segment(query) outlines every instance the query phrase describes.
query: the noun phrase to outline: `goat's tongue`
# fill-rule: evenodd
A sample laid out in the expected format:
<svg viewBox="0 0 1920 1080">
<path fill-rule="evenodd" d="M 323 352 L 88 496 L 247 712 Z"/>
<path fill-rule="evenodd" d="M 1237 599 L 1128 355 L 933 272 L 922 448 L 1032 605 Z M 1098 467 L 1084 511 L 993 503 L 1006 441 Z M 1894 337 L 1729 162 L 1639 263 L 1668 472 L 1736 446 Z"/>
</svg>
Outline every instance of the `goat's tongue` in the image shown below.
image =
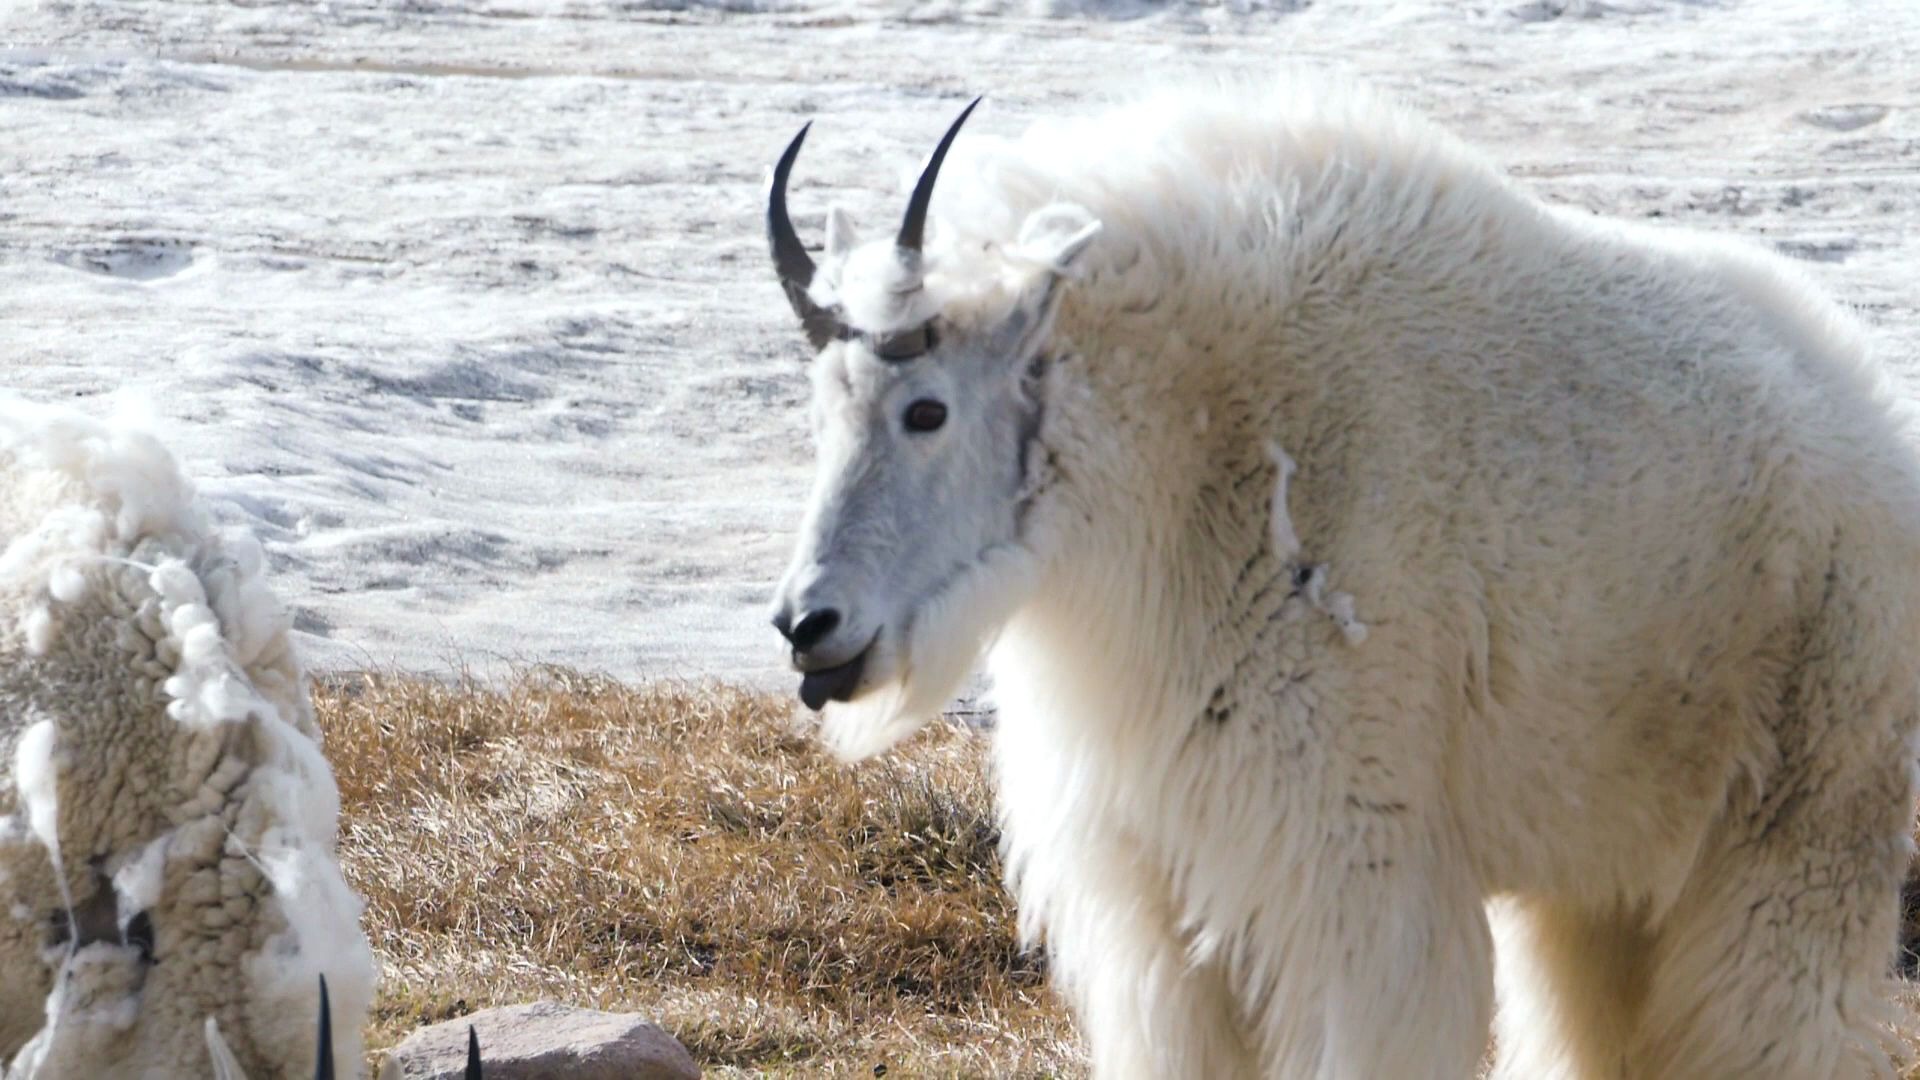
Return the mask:
<svg viewBox="0 0 1920 1080">
<path fill-rule="evenodd" d="M 850 700 L 859 680 L 864 664 L 865 652 L 846 664 L 805 674 L 801 682 L 800 696 L 804 705 L 810 710 L 818 712 L 831 700 L 844 702 Z"/>
</svg>

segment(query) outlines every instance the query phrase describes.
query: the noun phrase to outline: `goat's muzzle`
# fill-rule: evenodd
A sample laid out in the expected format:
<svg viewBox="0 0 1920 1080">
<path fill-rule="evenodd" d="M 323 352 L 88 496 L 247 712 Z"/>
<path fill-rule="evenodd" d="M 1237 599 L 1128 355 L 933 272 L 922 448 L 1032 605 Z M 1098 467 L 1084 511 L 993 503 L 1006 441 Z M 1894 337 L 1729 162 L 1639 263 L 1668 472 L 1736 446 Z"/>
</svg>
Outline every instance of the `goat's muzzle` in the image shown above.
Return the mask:
<svg viewBox="0 0 1920 1080">
<path fill-rule="evenodd" d="M 849 661 L 830 667 L 804 671 L 799 692 L 803 705 L 815 712 L 822 710 L 829 701 L 850 702 L 858 687 L 873 646 L 870 644 Z"/>
</svg>

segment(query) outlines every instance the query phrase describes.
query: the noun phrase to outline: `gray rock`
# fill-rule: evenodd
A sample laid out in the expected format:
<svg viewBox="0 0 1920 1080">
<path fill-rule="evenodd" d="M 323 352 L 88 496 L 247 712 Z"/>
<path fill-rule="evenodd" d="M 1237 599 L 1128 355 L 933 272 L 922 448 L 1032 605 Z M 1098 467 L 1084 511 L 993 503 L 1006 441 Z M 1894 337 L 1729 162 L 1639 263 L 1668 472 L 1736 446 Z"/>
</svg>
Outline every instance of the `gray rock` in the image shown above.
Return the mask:
<svg viewBox="0 0 1920 1080">
<path fill-rule="evenodd" d="M 460 1080 L 465 1071 L 468 1025 L 477 1029 L 486 1080 L 698 1080 L 701 1072 L 686 1049 L 665 1030 L 637 1016 L 570 1007 L 545 1001 L 491 1009 L 417 1030 L 386 1054 L 378 1080 Z"/>
</svg>

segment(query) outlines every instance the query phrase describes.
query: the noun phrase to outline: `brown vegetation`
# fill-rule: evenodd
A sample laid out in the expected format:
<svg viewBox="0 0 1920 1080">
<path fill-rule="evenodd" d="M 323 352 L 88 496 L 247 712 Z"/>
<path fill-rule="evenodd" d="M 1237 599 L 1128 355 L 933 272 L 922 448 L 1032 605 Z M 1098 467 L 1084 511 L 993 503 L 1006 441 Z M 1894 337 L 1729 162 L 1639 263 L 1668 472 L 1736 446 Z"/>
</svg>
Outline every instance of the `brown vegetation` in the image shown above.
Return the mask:
<svg viewBox="0 0 1920 1080">
<path fill-rule="evenodd" d="M 341 861 L 368 903 L 366 925 L 384 969 L 368 1045 L 388 1047 L 413 1027 L 488 1006 L 541 998 L 648 1014 L 681 1039 L 711 1075 L 1047 1076 L 1083 1071 L 1070 1022 L 1045 989 L 1040 959 L 1017 948 L 1011 903 L 1000 884 L 982 738 L 954 725 L 938 728 L 882 761 L 849 768 L 819 752 L 795 727 L 786 701 L 725 688 L 662 683 L 638 686 L 545 669 L 498 689 L 381 676 L 337 677 L 316 689 L 316 700 L 343 798 Z"/>
<path fill-rule="evenodd" d="M 341 858 L 350 881 L 368 899 L 366 925 L 384 970 L 368 1042 L 376 1055 L 415 1027 L 485 1007 L 543 998 L 649 1015 L 679 1037 L 711 1076 L 1053 1076 L 1085 1072 L 1069 1018 L 1045 990 L 1042 959 L 1018 949 L 1011 901 L 1000 884 L 983 737 L 957 725 L 938 725 L 880 761 L 849 767 L 822 754 L 797 727 L 787 700 L 722 687 L 664 683 L 637 686 L 545 668 L 498 688 L 388 676 L 332 677 L 314 695 L 343 798 Z M 1920 943 L 1920 887 L 1909 886 L 1907 941 Z"/>
</svg>

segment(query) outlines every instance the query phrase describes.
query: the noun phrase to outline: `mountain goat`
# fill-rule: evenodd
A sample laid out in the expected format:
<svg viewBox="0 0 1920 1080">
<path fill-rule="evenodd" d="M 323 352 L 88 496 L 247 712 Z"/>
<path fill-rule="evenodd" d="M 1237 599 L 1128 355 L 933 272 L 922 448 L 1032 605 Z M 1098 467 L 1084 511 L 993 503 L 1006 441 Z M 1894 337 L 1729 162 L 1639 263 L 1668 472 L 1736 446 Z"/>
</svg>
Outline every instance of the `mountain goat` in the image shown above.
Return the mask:
<svg viewBox="0 0 1920 1080">
<path fill-rule="evenodd" d="M 817 485 L 773 611 L 827 742 L 847 758 L 878 753 L 934 714 L 983 652 L 1001 712 L 993 737 L 1008 875 L 1027 935 L 1042 937 L 1101 1077 L 1473 1077 L 1499 999 L 1499 1077 L 1854 1077 L 1886 1071 L 1897 891 L 1908 856 L 1920 667 L 1920 474 L 1892 390 L 1849 323 L 1782 260 L 1710 237 L 1602 221 L 1540 203 L 1430 124 L 1359 90 L 1300 78 L 1266 92 L 1180 92 L 957 151 L 929 234 L 934 185 L 959 123 L 932 154 L 897 233 L 862 243 L 836 210 L 818 265 L 797 240 L 784 192 L 805 128 L 775 167 L 767 215 L 776 271 L 809 341 Z"/>
<path fill-rule="evenodd" d="M 319 974 L 329 973 L 341 1020 L 324 1051 L 357 1066 L 374 977 L 371 953 L 356 921 L 361 907 L 333 859 L 338 800 L 289 635 L 291 618 L 266 587 L 259 545 L 212 531 L 172 458 L 151 436 L 45 407 L 0 402 L 0 882 L 0 1073 L 13 1080 L 307 1075 L 317 1059 L 312 1021 Z"/>
</svg>

